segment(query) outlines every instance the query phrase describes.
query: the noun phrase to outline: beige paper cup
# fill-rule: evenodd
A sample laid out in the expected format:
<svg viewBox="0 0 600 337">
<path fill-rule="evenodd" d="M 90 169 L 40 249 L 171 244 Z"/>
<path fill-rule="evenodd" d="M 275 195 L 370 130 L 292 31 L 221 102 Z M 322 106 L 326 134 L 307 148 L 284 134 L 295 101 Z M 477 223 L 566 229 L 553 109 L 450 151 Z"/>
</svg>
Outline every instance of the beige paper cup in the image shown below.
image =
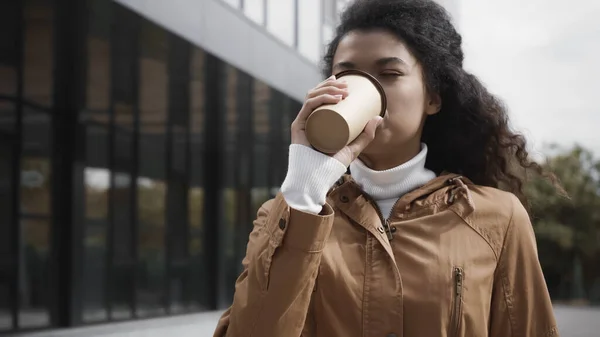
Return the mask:
<svg viewBox="0 0 600 337">
<path fill-rule="evenodd" d="M 357 138 L 364 129 L 369 120 L 379 115 L 383 117 L 386 111 L 387 101 L 383 88 L 376 78 L 365 72 L 357 70 L 348 70 L 337 74 L 336 78 L 344 78 L 348 85 L 348 96 L 337 104 L 324 105 L 314 110 L 307 120 L 306 125 L 306 135 L 308 140 L 315 149 L 324 153 L 331 154 L 336 153 Z"/>
</svg>

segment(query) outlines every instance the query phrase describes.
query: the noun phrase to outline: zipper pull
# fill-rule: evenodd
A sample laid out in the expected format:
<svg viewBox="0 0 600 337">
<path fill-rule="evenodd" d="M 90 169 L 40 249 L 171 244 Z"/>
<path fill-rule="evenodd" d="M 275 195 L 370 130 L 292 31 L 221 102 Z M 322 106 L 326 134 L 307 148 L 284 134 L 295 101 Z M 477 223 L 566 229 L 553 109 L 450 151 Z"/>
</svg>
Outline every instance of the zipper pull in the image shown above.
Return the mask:
<svg viewBox="0 0 600 337">
<path fill-rule="evenodd" d="M 384 223 L 384 227 L 387 235 L 388 240 L 391 241 L 393 239 L 393 235 L 391 230 L 390 223 L 388 219 L 386 219 Z"/>
<path fill-rule="evenodd" d="M 456 283 L 455 292 L 456 290 L 456 295 L 459 296 L 462 294 L 463 282 L 463 272 L 460 268 L 456 268 L 455 271 Z"/>
</svg>

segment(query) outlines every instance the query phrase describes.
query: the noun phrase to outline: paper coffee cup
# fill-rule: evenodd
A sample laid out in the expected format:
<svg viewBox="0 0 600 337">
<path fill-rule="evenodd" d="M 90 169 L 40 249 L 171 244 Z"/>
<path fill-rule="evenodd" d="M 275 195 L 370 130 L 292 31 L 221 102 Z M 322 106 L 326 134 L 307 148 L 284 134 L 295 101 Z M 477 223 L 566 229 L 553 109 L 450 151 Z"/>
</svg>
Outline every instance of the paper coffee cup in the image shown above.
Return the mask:
<svg viewBox="0 0 600 337">
<path fill-rule="evenodd" d="M 324 153 L 335 154 L 358 137 L 369 121 L 376 116 L 384 116 L 387 104 L 386 96 L 383 88 L 376 78 L 365 72 L 357 70 L 347 70 L 336 75 L 336 79 L 344 78 L 348 86 L 348 96 L 336 104 L 328 104 L 315 109 L 307 119 L 305 132 L 308 140 L 315 149 Z"/>
</svg>

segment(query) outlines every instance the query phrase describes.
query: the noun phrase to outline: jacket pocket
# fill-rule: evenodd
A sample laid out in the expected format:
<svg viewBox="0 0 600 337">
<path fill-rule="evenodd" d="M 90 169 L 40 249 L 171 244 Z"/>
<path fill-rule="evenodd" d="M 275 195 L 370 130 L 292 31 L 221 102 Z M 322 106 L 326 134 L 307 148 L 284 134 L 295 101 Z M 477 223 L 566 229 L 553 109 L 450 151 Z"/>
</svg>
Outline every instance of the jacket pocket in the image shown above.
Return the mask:
<svg viewBox="0 0 600 337">
<path fill-rule="evenodd" d="M 460 267 L 453 267 L 453 300 L 452 313 L 450 323 L 450 337 L 456 337 L 459 335 L 460 327 L 462 319 L 463 305 L 463 292 L 464 274 L 464 270 Z"/>
</svg>

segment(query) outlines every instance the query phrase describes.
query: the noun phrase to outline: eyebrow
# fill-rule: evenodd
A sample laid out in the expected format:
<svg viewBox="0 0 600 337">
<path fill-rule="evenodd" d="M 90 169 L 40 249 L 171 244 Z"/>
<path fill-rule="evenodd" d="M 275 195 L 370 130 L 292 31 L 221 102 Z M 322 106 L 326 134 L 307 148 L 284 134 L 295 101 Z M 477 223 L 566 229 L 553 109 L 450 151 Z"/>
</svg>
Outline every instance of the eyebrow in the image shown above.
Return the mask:
<svg viewBox="0 0 600 337">
<path fill-rule="evenodd" d="M 382 66 L 388 65 L 396 63 L 397 64 L 406 65 L 407 63 L 403 60 L 397 57 L 385 57 L 387 58 L 382 58 L 377 60 L 375 63 L 376 65 L 381 67 Z M 342 61 L 334 65 L 332 69 L 334 69 L 334 70 L 339 68 L 344 69 L 352 69 L 357 67 L 354 63 L 346 61 Z"/>
</svg>

